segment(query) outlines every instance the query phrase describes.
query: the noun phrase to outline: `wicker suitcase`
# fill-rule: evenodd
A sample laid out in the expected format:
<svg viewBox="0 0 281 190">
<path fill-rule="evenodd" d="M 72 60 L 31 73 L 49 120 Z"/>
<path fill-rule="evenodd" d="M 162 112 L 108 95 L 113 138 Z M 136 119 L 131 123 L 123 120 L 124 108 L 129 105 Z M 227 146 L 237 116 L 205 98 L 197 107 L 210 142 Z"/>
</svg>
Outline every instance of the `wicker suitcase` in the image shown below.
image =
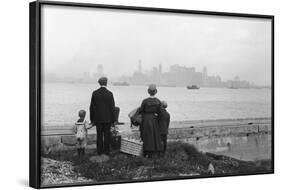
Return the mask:
<svg viewBox="0 0 281 190">
<path fill-rule="evenodd" d="M 141 156 L 143 152 L 143 142 L 140 142 L 139 140 L 124 138 L 122 138 L 121 141 L 121 146 L 120 151 L 125 153 L 137 156 Z"/>
</svg>

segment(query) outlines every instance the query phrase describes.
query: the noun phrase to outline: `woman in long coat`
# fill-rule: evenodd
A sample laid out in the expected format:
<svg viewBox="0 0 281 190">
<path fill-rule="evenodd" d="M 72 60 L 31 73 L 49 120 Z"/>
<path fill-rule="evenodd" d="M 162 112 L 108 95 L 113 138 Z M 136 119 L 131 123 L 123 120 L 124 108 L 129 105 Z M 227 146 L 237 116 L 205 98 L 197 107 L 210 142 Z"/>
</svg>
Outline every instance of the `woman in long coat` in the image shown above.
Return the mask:
<svg viewBox="0 0 281 190">
<path fill-rule="evenodd" d="M 159 154 L 162 149 L 160 130 L 158 122 L 161 107 L 161 103 L 159 99 L 154 96 L 157 92 L 156 85 L 150 85 L 148 89 L 149 97 L 143 100 L 140 109 L 140 114 L 142 114 L 142 122 L 140 126 L 141 140 L 142 138 L 143 144 L 143 148 L 144 156 L 150 157 L 154 154 Z"/>
</svg>

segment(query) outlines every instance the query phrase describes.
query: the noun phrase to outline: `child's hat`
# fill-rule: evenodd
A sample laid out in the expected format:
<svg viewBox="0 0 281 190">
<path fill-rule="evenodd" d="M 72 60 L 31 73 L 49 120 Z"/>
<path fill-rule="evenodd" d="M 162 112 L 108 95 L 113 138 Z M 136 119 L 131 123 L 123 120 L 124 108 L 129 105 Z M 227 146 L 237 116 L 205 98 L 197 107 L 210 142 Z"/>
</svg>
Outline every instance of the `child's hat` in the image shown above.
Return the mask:
<svg viewBox="0 0 281 190">
<path fill-rule="evenodd" d="M 85 117 L 86 113 L 86 111 L 85 110 L 81 110 L 78 112 L 78 116 L 81 117 Z"/>
</svg>

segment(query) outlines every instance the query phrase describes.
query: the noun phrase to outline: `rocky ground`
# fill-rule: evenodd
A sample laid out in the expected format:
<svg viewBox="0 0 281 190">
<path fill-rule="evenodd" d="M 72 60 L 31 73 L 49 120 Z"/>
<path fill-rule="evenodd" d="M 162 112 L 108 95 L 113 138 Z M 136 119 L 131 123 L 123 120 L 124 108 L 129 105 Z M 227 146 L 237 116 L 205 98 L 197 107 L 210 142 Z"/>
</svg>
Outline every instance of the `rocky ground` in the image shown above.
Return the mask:
<svg viewBox="0 0 281 190">
<path fill-rule="evenodd" d="M 167 152 L 164 156 L 152 158 L 151 159 L 140 157 L 136 157 L 121 153 L 117 151 L 113 152 L 110 157 L 104 156 L 96 156 L 93 152 L 86 155 L 83 160 L 80 160 L 71 152 L 60 153 L 59 155 L 49 155 L 42 158 L 42 174 L 41 179 L 43 185 L 86 182 L 100 182 L 125 180 L 144 179 L 152 179 L 164 177 L 191 176 L 197 175 L 202 176 L 206 176 L 232 174 L 250 174 L 271 171 L 271 160 L 266 160 L 254 162 L 248 162 L 239 160 L 224 156 L 217 155 L 209 153 L 204 153 L 198 152 L 194 146 L 184 143 L 178 142 L 168 143 L 168 148 Z"/>
<path fill-rule="evenodd" d="M 41 166 L 42 164 L 41 171 L 42 172 L 41 179 L 41 185 L 44 186 L 56 184 L 72 183 L 87 182 L 92 182 L 93 180 L 83 177 L 78 173 L 74 170 L 74 166 L 72 162 L 70 161 L 59 161 L 52 159 L 46 158 L 42 158 L 41 161 Z"/>
</svg>

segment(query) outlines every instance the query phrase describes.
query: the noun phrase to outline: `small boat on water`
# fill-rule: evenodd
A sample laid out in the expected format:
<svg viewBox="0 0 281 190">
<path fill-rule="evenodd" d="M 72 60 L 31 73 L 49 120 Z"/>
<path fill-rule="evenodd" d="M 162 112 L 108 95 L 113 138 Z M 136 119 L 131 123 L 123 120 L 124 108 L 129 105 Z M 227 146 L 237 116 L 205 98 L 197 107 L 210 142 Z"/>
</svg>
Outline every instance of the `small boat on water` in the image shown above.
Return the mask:
<svg viewBox="0 0 281 190">
<path fill-rule="evenodd" d="M 114 82 L 113 85 L 116 86 L 129 86 L 130 84 L 126 82 Z"/>
<path fill-rule="evenodd" d="M 187 89 L 200 89 L 200 87 L 196 85 L 190 85 L 192 86 L 187 86 Z"/>
</svg>

